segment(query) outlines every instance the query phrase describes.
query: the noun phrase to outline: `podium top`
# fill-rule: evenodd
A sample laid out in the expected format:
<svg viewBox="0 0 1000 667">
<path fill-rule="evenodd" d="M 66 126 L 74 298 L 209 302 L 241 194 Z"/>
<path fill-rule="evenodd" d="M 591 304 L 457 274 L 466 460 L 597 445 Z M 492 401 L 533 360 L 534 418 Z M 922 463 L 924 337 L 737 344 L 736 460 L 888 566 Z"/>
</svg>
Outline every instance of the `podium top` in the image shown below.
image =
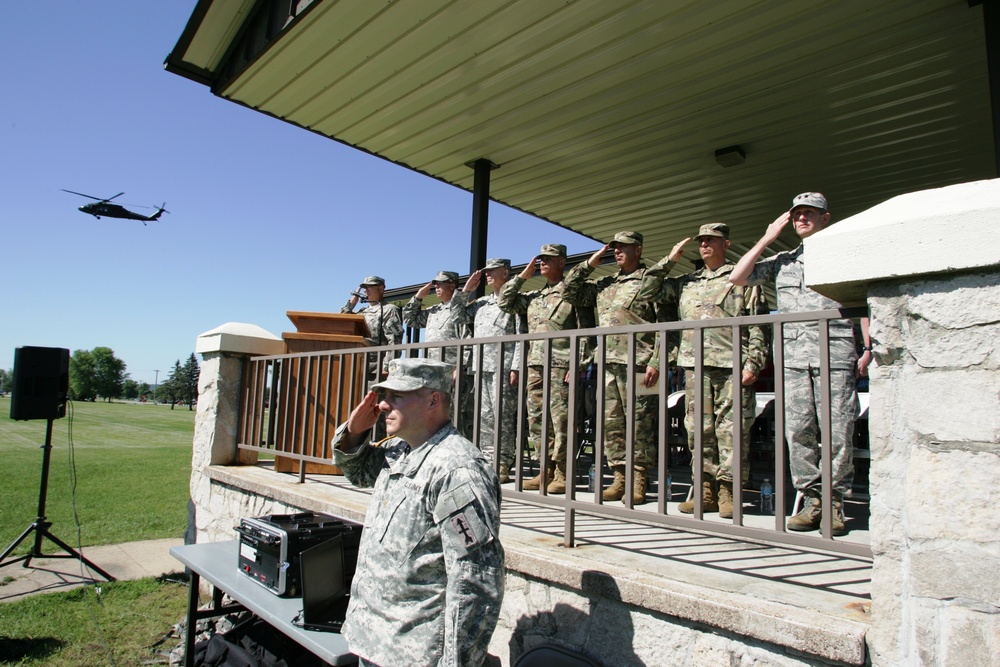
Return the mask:
<svg viewBox="0 0 1000 667">
<path fill-rule="evenodd" d="M 350 313 L 330 313 L 299 311 L 287 311 L 286 314 L 295 326 L 298 333 L 333 334 L 354 335 L 364 337 L 370 336 L 369 329 L 363 315 Z"/>
</svg>

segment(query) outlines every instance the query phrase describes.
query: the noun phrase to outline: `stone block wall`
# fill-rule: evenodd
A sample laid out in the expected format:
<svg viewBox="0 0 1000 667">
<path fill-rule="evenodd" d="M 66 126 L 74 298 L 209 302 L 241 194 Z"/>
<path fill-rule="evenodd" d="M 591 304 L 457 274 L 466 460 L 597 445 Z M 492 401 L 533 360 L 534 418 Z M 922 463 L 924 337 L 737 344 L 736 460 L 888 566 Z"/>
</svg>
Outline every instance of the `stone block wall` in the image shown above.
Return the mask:
<svg viewBox="0 0 1000 667">
<path fill-rule="evenodd" d="M 781 647 L 627 604 L 621 601 L 614 578 L 601 571 L 584 572 L 580 588 L 570 588 L 508 570 L 504 602 L 497 628 L 490 645 L 490 653 L 500 658 L 501 664 L 510 665 L 524 651 L 541 644 L 555 643 L 584 654 L 604 665 L 619 667 L 649 667 L 663 665 L 694 667 L 762 667 L 799 667 L 841 664 L 828 662 Z"/>
<path fill-rule="evenodd" d="M 873 573 L 872 588 L 872 628 L 867 637 L 873 665 L 995 665 L 1000 655 L 1000 479 L 1000 270 L 882 282 L 869 288 L 872 329 L 878 365 L 872 372 L 870 421 Z"/>
</svg>

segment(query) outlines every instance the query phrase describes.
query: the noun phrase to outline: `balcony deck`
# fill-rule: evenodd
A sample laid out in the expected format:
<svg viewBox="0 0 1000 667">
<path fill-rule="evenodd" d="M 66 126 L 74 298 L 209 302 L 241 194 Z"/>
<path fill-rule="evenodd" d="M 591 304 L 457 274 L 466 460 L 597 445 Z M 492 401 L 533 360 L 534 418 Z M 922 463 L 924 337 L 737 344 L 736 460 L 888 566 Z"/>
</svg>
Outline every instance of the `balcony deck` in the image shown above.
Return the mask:
<svg viewBox="0 0 1000 667">
<path fill-rule="evenodd" d="M 515 499 L 504 497 L 501 536 L 506 551 L 508 571 L 525 580 L 542 580 L 585 595 L 614 599 L 662 615 L 710 626 L 831 660 L 860 664 L 865 660 L 865 637 L 869 624 L 871 560 L 815 548 L 761 542 L 706 532 L 680 529 L 577 511 L 575 529 L 576 547 L 562 547 L 565 509 L 534 504 L 526 494 Z M 371 492 L 355 488 L 341 476 L 329 475 L 284 475 L 274 473 L 266 463 L 255 466 L 212 466 L 205 471 L 215 482 L 292 506 L 363 521 Z M 867 530 L 859 529 L 840 539 L 867 541 Z M 773 521 L 773 517 L 744 516 L 745 523 Z"/>
</svg>

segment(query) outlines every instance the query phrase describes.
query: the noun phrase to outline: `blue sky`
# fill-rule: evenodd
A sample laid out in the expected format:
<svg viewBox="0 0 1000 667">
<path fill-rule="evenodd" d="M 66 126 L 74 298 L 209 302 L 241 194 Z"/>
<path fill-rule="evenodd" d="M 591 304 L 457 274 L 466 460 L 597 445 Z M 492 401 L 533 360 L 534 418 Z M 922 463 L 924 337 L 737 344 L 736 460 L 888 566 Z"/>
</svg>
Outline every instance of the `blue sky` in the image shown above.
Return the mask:
<svg viewBox="0 0 1000 667">
<path fill-rule="evenodd" d="M 470 240 L 471 194 L 213 96 L 205 87 L 164 71 L 162 65 L 195 7 L 194 0 L 148 2 L 61 0 L 50 3 L 20 3 L 16 12 L 6 9 L 8 30 L 0 44 L 4 101 L 0 106 L 0 204 L 5 252 L 0 255 L 0 368 L 11 369 L 15 347 L 30 345 L 85 349 L 110 346 L 136 380 L 152 383 L 193 352 L 197 335 L 227 322 L 252 322 L 277 335 L 292 328 L 287 310 L 337 311 L 363 276 L 377 272 L 391 287 L 427 281 L 440 269 L 467 270 Z M 596 242 L 494 203 L 490 211 L 488 254 L 527 262 L 544 242 L 566 243 L 571 253 L 596 249 Z M 125 191 L 116 201 L 141 211 L 165 201 L 170 214 L 144 227 L 140 222 L 91 217 L 76 210 L 88 200 L 60 191 L 64 188 L 104 198 Z"/>
</svg>

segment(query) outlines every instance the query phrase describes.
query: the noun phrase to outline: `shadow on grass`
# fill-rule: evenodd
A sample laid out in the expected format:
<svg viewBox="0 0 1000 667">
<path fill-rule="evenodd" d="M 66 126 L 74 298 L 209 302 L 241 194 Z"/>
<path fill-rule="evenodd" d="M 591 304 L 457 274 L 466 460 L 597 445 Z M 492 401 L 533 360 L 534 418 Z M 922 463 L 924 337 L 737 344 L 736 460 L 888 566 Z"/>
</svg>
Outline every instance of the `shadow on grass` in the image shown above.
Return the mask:
<svg viewBox="0 0 1000 667">
<path fill-rule="evenodd" d="M 65 642 L 56 638 L 46 637 L 29 639 L 25 638 L 0 637 L 0 664 L 14 664 L 26 659 L 42 659 L 55 653 L 65 646 Z"/>
</svg>

